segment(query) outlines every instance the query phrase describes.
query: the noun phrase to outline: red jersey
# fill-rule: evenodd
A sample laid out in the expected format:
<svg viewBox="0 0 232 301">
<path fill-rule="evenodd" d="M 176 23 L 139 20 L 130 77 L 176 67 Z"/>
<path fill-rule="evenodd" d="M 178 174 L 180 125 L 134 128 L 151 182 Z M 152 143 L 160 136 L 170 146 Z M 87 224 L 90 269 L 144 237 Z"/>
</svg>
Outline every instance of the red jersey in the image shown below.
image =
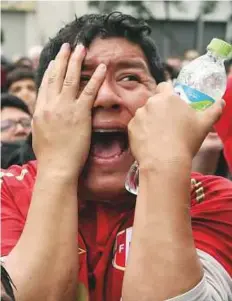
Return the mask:
<svg viewBox="0 0 232 301">
<path fill-rule="evenodd" d="M 79 224 L 79 233 L 77 238 L 79 242 L 79 282 L 81 287 L 80 292 L 82 295 L 79 300 L 88 301 L 120 301 L 123 277 L 131 240 L 134 212 L 134 205 L 123 204 L 118 208 L 96 203 L 91 205 L 91 208 L 86 208 L 80 211 Z M 201 250 L 207 253 L 216 259 L 228 273 L 232 277 L 232 182 L 225 179 L 213 176 L 204 176 L 193 172 L 191 183 L 191 207 L 192 227 L 196 248 Z M 2 256 L 7 256 L 8 254 L 16 244 L 23 230 L 31 200 L 32 192 L 36 174 L 36 162 L 31 162 L 23 166 L 13 166 L 6 171 L 2 171 L 1 177 L 2 187 Z"/>
</svg>

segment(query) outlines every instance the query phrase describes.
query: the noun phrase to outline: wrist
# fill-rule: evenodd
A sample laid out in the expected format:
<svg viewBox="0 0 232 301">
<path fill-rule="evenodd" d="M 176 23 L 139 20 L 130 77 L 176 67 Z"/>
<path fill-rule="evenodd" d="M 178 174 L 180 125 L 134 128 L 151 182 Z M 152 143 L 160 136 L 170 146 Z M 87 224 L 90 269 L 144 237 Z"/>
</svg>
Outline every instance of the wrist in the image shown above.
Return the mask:
<svg viewBox="0 0 232 301">
<path fill-rule="evenodd" d="M 166 172 L 179 171 L 183 170 L 187 171 L 191 170 L 192 162 L 191 156 L 183 155 L 172 155 L 170 156 L 160 156 L 159 158 L 151 157 L 140 160 L 139 165 L 140 173 L 160 172 L 163 171 L 163 172 L 168 171 Z"/>
<path fill-rule="evenodd" d="M 37 177 L 40 176 L 43 178 L 46 178 L 53 179 L 53 181 L 61 182 L 66 183 L 72 183 L 76 185 L 77 185 L 78 181 L 79 173 L 77 169 L 73 168 L 73 165 L 68 164 L 64 162 L 58 162 L 54 160 L 50 161 L 38 161 L 37 159 Z"/>
</svg>

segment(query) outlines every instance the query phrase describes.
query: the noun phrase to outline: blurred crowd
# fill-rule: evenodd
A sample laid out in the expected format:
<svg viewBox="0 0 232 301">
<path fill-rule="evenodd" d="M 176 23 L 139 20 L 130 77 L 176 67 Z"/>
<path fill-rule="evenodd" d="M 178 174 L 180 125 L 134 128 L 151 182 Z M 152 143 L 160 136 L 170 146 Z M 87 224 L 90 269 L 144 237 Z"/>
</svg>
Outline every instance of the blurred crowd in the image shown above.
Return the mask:
<svg viewBox="0 0 232 301">
<path fill-rule="evenodd" d="M 40 54 L 42 50 L 42 46 L 38 45 L 29 49 L 27 55 L 15 58 L 10 58 L 4 53 L 1 54 L 1 149 L 1 164 L 2 168 L 7 168 L 13 164 L 21 165 L 35 158 L 32 148 L 31 121 L 35 106 L 37 90 L 36 79 L 36 72 L 39 62 Z M 224 156 L 222 141 L 216 131 L 212 128 L 212 132 L 210 132 L 193 162 L 193 170 L 205 174 L 213 174 L 226 177 L 230 177 L 230 173 L 227 162 Z M 182 67 L 187 65 L 187 64 L 201 55 L 194 49 L 189 49 L 184 52 L 182 57 L 174 56 L 168 57 L 163 63 L 167 81 L 174 83 Z M 225 62 L 225 66 L 228 78 L 232 79 L 232 59 Z M 227 91 L 228 98 L 231 98 L 231 86 L 229 91 Z"/>
</svg>

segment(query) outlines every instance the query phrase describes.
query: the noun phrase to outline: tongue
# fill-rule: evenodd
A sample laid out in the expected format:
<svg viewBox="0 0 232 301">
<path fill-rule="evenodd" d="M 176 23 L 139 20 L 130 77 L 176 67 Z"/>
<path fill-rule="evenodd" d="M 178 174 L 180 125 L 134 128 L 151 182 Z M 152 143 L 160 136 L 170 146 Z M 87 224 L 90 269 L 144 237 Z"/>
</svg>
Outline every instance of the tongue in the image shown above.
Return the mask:
<svg viewBox="0 0 232 301">
<path fill-rule="evenodd" d="M 95 142 L 92 146 L 91 150 L 91 154 L 94 156 L 102 158 L 109 158 L 117 156 L 119 156 L 122 152 L 123 151 L 120 143 L 118 140 L 112 140 L 114 141 L 110 141 L 110 143 Z"/>
</svg>

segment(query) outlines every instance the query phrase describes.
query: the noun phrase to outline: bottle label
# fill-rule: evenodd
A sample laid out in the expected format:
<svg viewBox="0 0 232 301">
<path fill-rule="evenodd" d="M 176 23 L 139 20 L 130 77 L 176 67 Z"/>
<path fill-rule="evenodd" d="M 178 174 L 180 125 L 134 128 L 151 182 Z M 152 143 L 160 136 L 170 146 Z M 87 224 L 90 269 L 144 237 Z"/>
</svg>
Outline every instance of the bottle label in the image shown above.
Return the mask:
<svg viewBox="0 0 232 301">
<path fill-rule="evenodd" d="M 199 111 L 204 110 L 210 106 L 215 102 L 215 100 L 209 96 L 195 89 L 183 84 L 177 83 L 174 87 L 175 92 L 179 95 L 181 99 L 182 99 L 187 103 L 194 109 Z"/>
</svg>

